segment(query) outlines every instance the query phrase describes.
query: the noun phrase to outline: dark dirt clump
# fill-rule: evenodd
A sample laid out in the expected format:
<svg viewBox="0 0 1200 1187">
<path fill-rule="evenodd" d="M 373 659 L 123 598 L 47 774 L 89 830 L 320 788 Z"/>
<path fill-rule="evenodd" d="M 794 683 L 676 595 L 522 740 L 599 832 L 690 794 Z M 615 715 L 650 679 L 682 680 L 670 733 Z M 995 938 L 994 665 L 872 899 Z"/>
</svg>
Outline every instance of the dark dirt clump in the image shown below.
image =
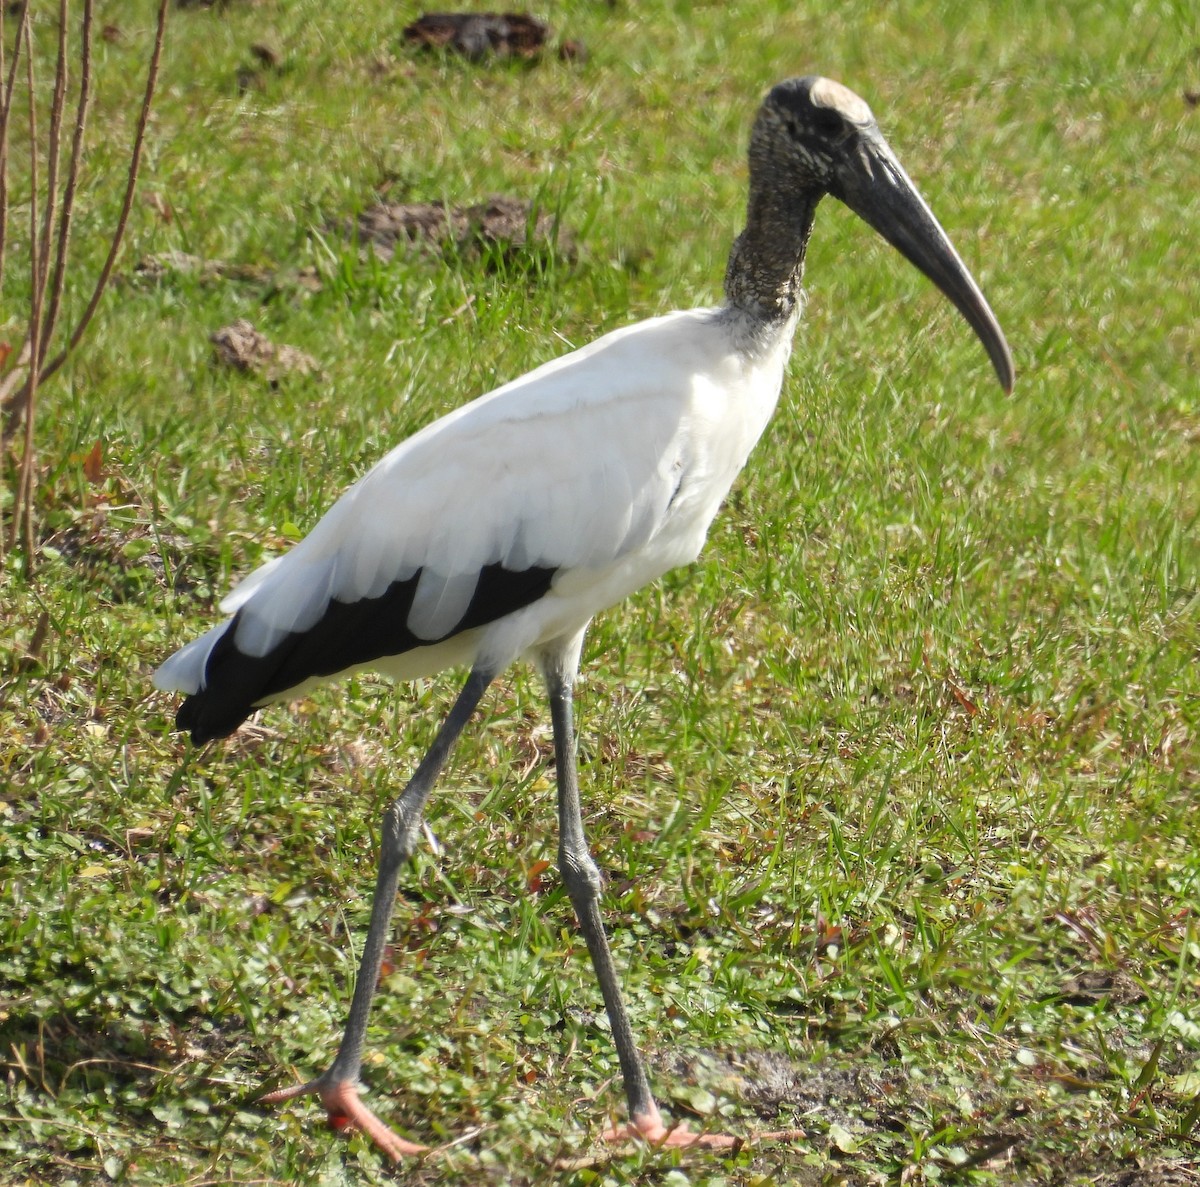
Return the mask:
<svg viewBox="0 0 1200 1187">
<path fill-rule="evenodd" d="M 510 264 L 531 252 L 552 250 L 573 259 L 574 240 L 551 213 L 536 210 L 531 202 L 506 196 L 490 196 L 486 201 L 470 206 L 451 207 L 440 203 L 398 203 L 378 202 L 366 208 L 356 219 L 343 221 L 340 230 L 372 248 L 381 259 L 390 260 L 398 246 L 423 243 L 468 256 L 497 257 Z"/>
<path fill-rule="evenodd" d="M 420 48 L 452 50 L 475 62 L 490 57 L 512 57 L 530 59 L 540 56 L 550 30 L 545 23 L 523 14 L 509 13 L 429 13 L 421 16 L 403 30 L 404 40 Z"/>
</svg>

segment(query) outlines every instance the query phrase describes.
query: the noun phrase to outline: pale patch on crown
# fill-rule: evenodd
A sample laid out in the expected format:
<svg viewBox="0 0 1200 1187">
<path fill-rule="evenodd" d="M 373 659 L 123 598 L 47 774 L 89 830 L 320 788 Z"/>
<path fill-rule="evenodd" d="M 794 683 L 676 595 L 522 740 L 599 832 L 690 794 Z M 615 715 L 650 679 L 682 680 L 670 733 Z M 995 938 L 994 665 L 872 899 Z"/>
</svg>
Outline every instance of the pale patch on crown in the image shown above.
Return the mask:
<svg viewBox="0 0 1200 1187">
<path fill-rule="evenodd" d="M 810 92 L 811 100 L 815 105 L 833 109 L 839 112 L 849 120 L 861 126 L 871 122 L 873 118 L 869 107 L 860 97 L 843 85 L 833 80 L 821 77 L 812 85 Z"/>
</svg>

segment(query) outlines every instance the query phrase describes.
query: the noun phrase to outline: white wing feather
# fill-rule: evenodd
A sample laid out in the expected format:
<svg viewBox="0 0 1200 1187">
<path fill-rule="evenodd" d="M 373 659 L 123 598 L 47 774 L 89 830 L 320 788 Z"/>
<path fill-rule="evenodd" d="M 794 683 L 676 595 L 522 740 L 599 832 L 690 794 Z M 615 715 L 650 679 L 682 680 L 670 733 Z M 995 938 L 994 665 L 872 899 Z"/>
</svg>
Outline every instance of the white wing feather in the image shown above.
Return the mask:
<svg viewBox="0 0 1200 1187">
<path fill-rule="evenodd" d="M 422 572 L 407 625 L 418 637 L 434 641 L 449 634 L 467 611 L 482 567 L 498 562 L 515 571 L 535 566 L 564 570 L 597 570 L 646 545 L 662 527 L 694 452 L 697 422 L 709 415 L 703 401 L 715 389 L 735 395 L 746 379 L 743 362 L 714 324 L 711 310 L 667 315 L 618 330 L 452 412 L 401 443 L 344 493 L 305 539 L 249 576 L 222 603 L 223 611 L 242 611 L 236 642 L 243 654 L 264 655 L 287 634 L 316 624 L 332 597 L 347 603 L 380 596 L 390 584 Z M 212 632 L 169 659 L 155 678 L 158 685 L 193 691 L 200 686 Z M 761 428 L 745 442 L 729 445 L 728 486 Z M 724 489 L 719 489 L 694 542 L 697 551 Z M 710 469 L 710 459 L 700 458 L 698 469 Z M 782 375 L 782 356 L 770 365 Z"/>
</svg>

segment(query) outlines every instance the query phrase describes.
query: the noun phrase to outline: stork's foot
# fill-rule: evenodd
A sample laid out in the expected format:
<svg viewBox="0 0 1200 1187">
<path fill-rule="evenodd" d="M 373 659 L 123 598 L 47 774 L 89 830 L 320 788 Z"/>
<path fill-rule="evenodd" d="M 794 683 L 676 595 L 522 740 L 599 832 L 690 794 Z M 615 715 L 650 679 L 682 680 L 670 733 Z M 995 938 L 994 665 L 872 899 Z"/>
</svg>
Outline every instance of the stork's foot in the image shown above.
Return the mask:
<svg viewBox="0 0 1200 1187">
<path fill-rule="evenodd" d="M 349 1128 L 356 1128 L 362 1132 L 393 1160 L 399 1162 L 405 1157 L 424 1153 L 430 1148 L 404 1140 L 362 1103 L 357 1084 L 344 1080 L 330 1080 L 324 1075 L 304 1084 L 266 1093 L 258 1099 L 262 1103 L 271 1104 L 289 1100 L 305 1095 L 318 1095 L 325 1108 L 331 1128 L 340 1131 Z"/>
<path fill-rule="evenodd" d="M 640 1140 L 656 1147 L 681 1148 L 726 1149 L 738 1148 L 750 1141 L 790 1141 L 804 1138 L 805 1132 L 798 1129 L 758 1133 L 744 1137 L 717 1133 L 697 1132 L 680 1123 L 668 1128 L 664 1124 L 658 1109 L 651 1112 L 634 1115 L 629 1123 L 606 1130 L 600 1137 L 607 1142 L 622 1142 L 632 1140 Z"/>
</svg>

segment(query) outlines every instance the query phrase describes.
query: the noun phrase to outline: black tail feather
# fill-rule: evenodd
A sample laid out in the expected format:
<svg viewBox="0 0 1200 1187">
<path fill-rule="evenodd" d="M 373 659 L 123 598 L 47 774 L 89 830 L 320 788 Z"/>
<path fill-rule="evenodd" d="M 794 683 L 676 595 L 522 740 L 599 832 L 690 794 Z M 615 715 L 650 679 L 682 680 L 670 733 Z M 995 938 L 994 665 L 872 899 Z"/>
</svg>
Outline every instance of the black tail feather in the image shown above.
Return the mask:
<svg viewBox="0 0 1200 1187">
<path fill-rule="evenodd" d="M 312 677 L 326 677 L 441 641 L 467 630 L 488 624 L 540 599 L 548 590 L 556 569 L 535 567 L 516 572 L 494 563 L 480 570 L 477 586 L 465 614 L 453 628 L 438 639 L 421 639 L 407 625 L 421 571 L 405 581 L 392 583 L 381 596 L 349 603 L 331 599 L 319 621 L 305 632 L 289 633 L 264 656 L 249 656 L 238 649 L 235 641 L 241 610 L 214 644 L 206 662 L 204 687 L 184 700 L 176 715 L 176 728 L 189 733 L 196 746 L 233 733 L 259 706 L 280 698 Z"/>
</svg>

